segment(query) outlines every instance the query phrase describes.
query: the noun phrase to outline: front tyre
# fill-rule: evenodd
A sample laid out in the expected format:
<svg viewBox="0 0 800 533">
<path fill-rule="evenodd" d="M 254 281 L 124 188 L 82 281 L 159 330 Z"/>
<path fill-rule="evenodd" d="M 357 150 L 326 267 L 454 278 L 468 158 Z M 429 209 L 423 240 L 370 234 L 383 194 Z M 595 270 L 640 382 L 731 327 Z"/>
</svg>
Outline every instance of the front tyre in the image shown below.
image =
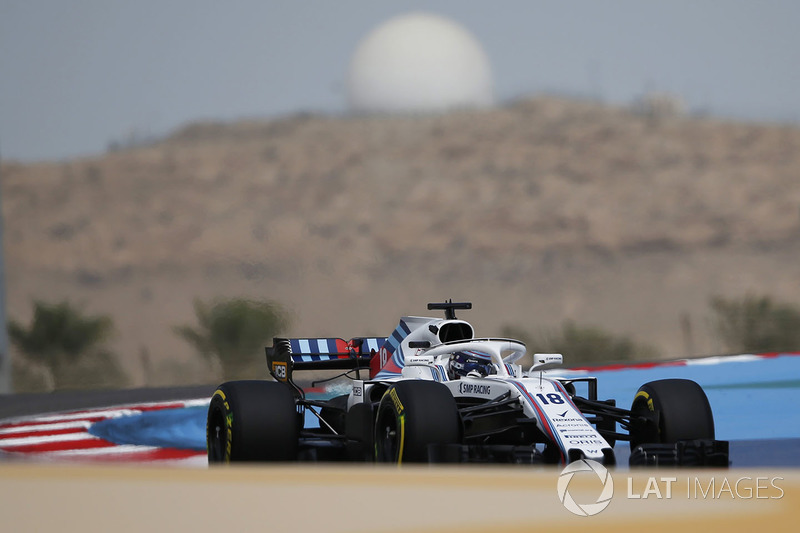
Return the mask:
<svg viewBox="0 0 800 533">
<path fill-rule="evenodd" d="M 646 383 L 640 387 L 633 401 L 631 410 L 634 416 L 639 415 L 649 420 L 649 423 L 631 427 L 631 450 L 642 444 L 673 444 L 683 440 L 714 439 L 715 433 L 712 411 L 706 395 L 702 388 L 694 381 L 682 379 L 666 379 Z"/>
<path fill-rule="evenodd" d="M 209 463 L 223 463 L 239 461 L 291 461 L 296 459 L 300 427 L 293 393 L 287 386 L 276 382 L 251 380 L 226 382 L 218 387 L 210 402 L 207 420 L 207 449 Z"/>
<path fill-rule="evenodd" d="M 461 439 L 461 423 L 455 400 L 446 386 L 430 381 L 401 381 L 390 387 L 383 396 L 377 410 L 374 441 L 375 445 L 375 459 L 379 462 L 393 462 L 399 464 L 406 462 L 429 462 L 429 444 L 458 444 Z"/>
</svg>

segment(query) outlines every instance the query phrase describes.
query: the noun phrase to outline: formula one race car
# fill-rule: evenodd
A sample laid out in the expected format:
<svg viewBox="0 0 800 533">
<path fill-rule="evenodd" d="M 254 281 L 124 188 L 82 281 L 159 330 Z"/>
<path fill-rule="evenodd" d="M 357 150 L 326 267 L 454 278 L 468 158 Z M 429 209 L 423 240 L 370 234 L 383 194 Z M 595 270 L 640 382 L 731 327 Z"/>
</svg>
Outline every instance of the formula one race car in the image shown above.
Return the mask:
<svg viewBox="0 0 800 533">
<path fill-rule="evenodd" d="M 263 461 L 489 462 L 564 464 L 587 458 L 608 465 L 616 465 L 615 441 L 630 441 L 632 465 L 728 465 L 728 442 L 714 440 L 713 414 L 704 391 L 693 381 L 678 379 L 657 380 L 641 386 L 629 409 L 617 407 L 614 400 L 598 400 L 596 377 L 556 377 L 551 369 L 563 363 L 561 354 L 534 354 L 532 366 L 525 371 L 517 362 L 527 354 L 525 344 L 514 339 L 474 338 L 472 325 L 455 317 L 455 310 L 471 309 L 471 303 L 428 303 L 428 309 L 443 310 L 446 318 L 404 317 L 388 338 L 358 337 L 348 341 L 336 338 L 275 338 L 273 346 L 266 349 L 269 371 L 274 380 L 231 381 L 220 385 L 210 400 L 207 425 L 208 462 Z M 325 399 L 313 399 L 294 381 L 293 372 L 302 370 L 336 370 L 353 381 L 348 393 Z M 318 428 L 304 423 L 306 411 L 318 419 Z"/>
</svg>

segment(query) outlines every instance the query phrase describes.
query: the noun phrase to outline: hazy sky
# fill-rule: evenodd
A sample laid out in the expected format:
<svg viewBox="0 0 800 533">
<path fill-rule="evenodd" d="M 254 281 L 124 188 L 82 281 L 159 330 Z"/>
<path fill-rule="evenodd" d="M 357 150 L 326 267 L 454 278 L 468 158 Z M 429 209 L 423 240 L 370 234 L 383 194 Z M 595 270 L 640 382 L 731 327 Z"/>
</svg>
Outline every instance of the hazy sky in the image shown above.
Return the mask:
<svg viewBox="0 0 800 533">
<path fill-rule="evenodd" d="M 350 56 L 365 33 L 393 15 L 422 10 L 448 17 L 462 24 L 483 44 L 493 67 L 496 97 L 501 102 L 523 95 L 552 92 L 599 98 L 612 103 L 627 103 L 648 91 L 667 91 L 682 95 L 689 107 L 727 116 L 798 122 L 800 115 L 800 1 L 788 0 L 735 1 L 665 0 L 484 1 L 438 0 L 423 2 L 377 2 L 365 0 L 295 1 L 241 0 L 0 0 L 0 155 L 23 160 L 65 158 L 104 152 L 109 142 L 135 135 L 163 135 L 190 121 L 206 119 L 231 120 L 244 117 L 275 117 L 301 111 L 340 113 L 346 112 L 345 79 Z"/>
</svg>

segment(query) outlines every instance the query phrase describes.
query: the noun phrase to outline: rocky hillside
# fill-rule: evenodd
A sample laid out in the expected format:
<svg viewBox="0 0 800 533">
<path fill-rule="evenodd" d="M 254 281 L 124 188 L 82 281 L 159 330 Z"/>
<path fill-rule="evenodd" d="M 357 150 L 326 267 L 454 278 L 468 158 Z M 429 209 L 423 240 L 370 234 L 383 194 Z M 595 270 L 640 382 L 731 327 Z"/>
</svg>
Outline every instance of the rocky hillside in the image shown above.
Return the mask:
<svg viewBox="0 0 800 533">
<path fill-rule="evenodd" d="M 33 298 L 81 302 L 88 311 L 112 314 L 118 327 L 115 347 L 138 383 L 168 383 L 179 370 L 182 382 L 208 379 L 208 375 L 170 326 L 193 321 L 192 299 L 244 295 L 279 299 L 294 311 L 293 334 L 350 336 L 391 332 L 399 314 L 425 314 L 425 302 L 446 298 L 471 299 L 476 305 L 469 317 L 482 335 L 496 334 L 503 324 L 533 328 L 572 319 L 601 326 L 659 346 L 667 358 L 719 351 L 706 328 L 710 294 L 739 295 L 749 291 L 800 302 L 798 255 L 800 248 L 800 129 L 788 126 L 738 123 L 675 115 L 661 116 L 584 102 L 537 97 L 495 110 L 420 117 L 348 117 L 298 116 L 272 121 L 192 124 L 157 144 L 79 160 L 24 165 L 5 161 L 2 170 L 9 316 L 27 321 Z"/>
</svg>

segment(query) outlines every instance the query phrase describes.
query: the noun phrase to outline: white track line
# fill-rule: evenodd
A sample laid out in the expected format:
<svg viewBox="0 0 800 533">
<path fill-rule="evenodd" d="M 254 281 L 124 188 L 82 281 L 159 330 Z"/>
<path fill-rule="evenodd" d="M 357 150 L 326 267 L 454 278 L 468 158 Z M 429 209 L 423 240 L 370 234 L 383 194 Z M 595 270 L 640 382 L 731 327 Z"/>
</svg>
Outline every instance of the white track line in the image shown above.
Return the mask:
<svg viewBox="0 0 800 533">
<path fill-rule="evenodd" d="M 122 454 L 150 453 L 159 449 L 159 447 L 139 445 L 120 445 L 112 447 L 66 450 L 61 450 L 42 453 L 41 455 L 65 457 L 82 456 L 112 456 Z"/>
<path fill-rule="evenodd" d="M 116 418 L 124 416 L 136 415 L 142 412 L 135 409 L 102 409 L 104 410 L 75 412 L 60 414 L 40 416 L 26 419 L 35 422 L 54 422 L 85 419 L 90 418 Z"/>
<path fill-rule="evenodd" d="M 17 433 L 21 433 L 41 431 L 57 431 L 67 429 L 88 429 L 92 424 L 91 422 L 83 420 L 77 420 L 79 421 L 59 422 L 14 426 L 12 427 L 0 428 L 0 436 L 5 435 L 11 435 Z"/>
<path fill-rule="evenodd" d="M 47 435 L 38 437 L 9 438 L 0 440 L 0 446 L 5 449 L 14 447 L 44 444 L 59 442 L 68 442 L 83 441 L 102 440 L 86 432 L 73 433 L 54 435 Z"/>
</svg>

